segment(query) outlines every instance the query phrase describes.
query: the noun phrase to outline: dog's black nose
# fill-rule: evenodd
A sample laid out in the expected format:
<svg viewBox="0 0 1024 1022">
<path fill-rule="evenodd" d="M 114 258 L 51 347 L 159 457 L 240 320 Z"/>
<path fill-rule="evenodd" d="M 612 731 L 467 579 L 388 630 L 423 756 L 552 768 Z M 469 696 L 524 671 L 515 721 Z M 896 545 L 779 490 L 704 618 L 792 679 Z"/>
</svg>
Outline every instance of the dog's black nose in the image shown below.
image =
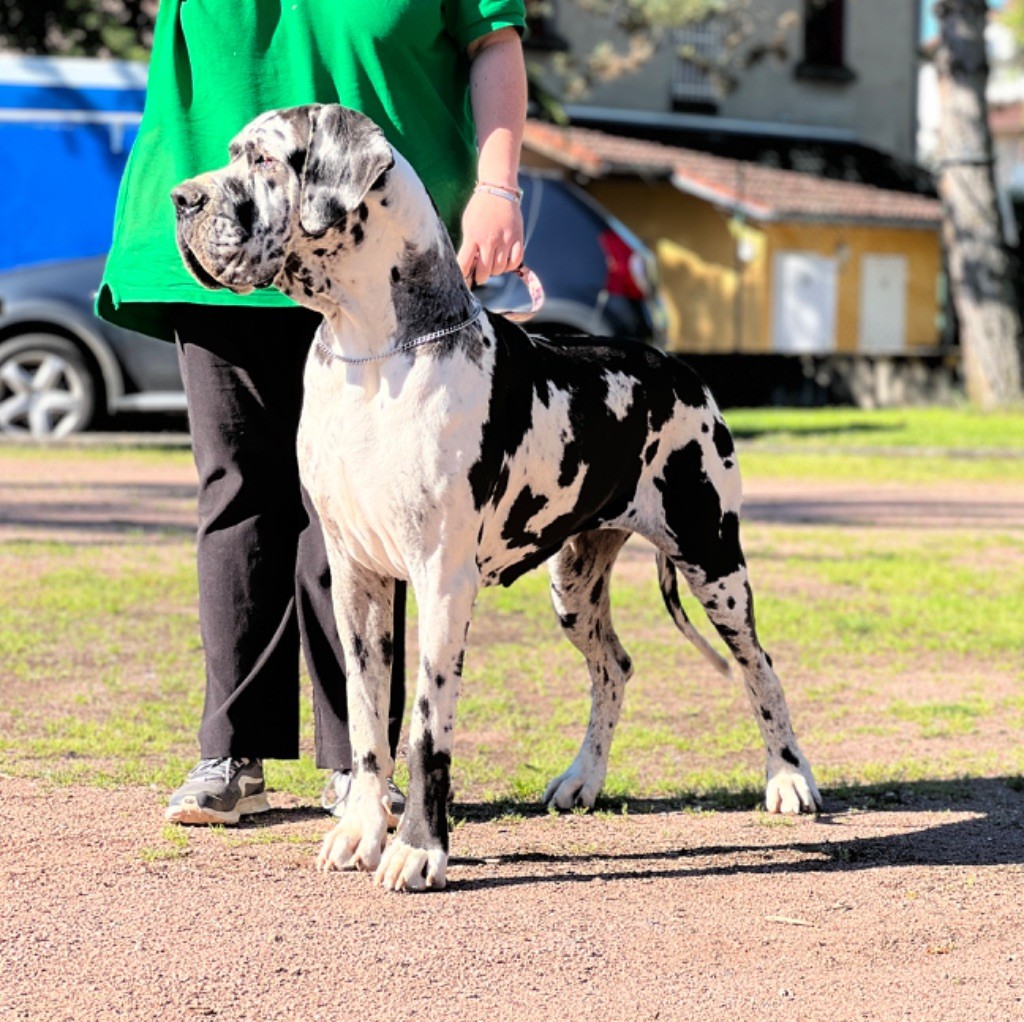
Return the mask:
<svg viewBox="0 0 1024 1022">
<path fill-rule="evenodd" d="M 199 211 L 209 201 L 209 196 L 201 186 L 191 182 L 186 182 L 172 190 L 171 197 L 177 211 L 178 215 L 191 215 Z"/>
</svg>

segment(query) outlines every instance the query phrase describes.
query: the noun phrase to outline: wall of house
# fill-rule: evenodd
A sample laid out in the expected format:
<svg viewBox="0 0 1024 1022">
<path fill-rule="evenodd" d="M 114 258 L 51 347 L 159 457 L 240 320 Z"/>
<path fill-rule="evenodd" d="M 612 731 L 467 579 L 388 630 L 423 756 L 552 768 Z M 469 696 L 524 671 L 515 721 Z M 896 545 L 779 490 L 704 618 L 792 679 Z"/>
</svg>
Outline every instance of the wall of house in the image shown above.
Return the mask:
<svg viewBox="0 0 1024 1022">
<path fill-rule="evenodd" d="M 905 330 L 907 352 L 933 350 L 938 344 L 938 281 L 942 266 L 938 230 L 856 226 L 821 223 L 758 224 L 742 221 L 703 200 L 681 193 L 667 182 L 645 182 L 634 179 L 606 179 L 592 182 L 586 190 L 627 225 L 657 253 L 668 320 L 668 349 L 691 353 L 770 352 L 773 344 L 773 264 L 778 252 L 810 253 L 838 261 L 834 351 L 852 353 L 859 349 L 863 257 L 895 255 L 906 259 Z"/>
<path fill-rule="evenodd" d="M 882 226 L 875 227 L 800 223 L 764 225 L 767 244 L 763 269 L 770 295 L 773 256 L 780 251 L 808 252 L 838 260 L 838 277 L 835 344 L 838 352 L 852 353 L 859 349 L 863 257 L 874 255 L 902 256 L 906 261 L 905 330 L 907 352 L 934 350 L 939 344 L 939 311 L 938 284 L 942 269 L 940 240 L 937 229 L 905 229 Z M 772 311 L 770 299 L 761 311 L 759 331 L 766 351 L 771 346 Z"/>
<path fill-rule="evenodd" d="M 787 54 L 783 60 L 770 57 L 736 76 L 736 89 L 719 100 L 718 115 L 723 117 L 816 126 L 850 131 L 858 140 L 909 160 L 914 158 L 917 84 L 917 4 L 880 0 L 846 0 L 845 63 L 855 76 L 843 83 L 800 79 L 795 71 L 803 56 L 802 0 L 759 0 L 749 8 L 749 20 L 755 27 L 750 38 L 769 40 L 784 26 Z M 640 70 L 594 88 L 582 101 L 587 105 L 668 113 L 672 109 L 671 80 L 677 50 L 668 40 Z M 608 24 L 581 11 L 569 0 L 558 0 L 557 29 L 570 41 L 574 55 L 590 54 L 597 46 L 609 44 L 624 53 L 626 40 L 610 30 Z"/>
</svg>

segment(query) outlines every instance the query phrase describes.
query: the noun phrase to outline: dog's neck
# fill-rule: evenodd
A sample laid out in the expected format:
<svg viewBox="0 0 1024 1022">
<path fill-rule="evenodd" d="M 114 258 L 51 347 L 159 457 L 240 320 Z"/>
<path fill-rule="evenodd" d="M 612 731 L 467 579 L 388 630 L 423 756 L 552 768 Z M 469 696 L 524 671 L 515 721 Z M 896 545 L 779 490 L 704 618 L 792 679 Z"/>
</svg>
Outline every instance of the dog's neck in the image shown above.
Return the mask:
<svg viewBox="0 0 1024 1022">
<path fill-rule="evenodd" d="M 289 257 L 277 285 L 298 302 L 324 314 L 320 340 L 335 354 L 348 359 L 370 359 L 401 349 L 424 336 L 468 320 L 478 307 L 463 280 L 452 243 L 420 179 L 398 153 L 382 188 L 368 194 L 362 205 L 320 239 L 302 238 Z"/>
</svg>

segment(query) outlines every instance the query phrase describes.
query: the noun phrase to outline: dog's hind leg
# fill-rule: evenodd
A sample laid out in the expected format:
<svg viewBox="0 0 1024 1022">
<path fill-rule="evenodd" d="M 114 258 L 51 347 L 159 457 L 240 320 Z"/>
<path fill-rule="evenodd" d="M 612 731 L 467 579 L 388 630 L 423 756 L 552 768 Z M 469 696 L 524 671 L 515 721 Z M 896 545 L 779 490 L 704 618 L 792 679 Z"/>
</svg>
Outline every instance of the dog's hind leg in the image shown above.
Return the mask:
<svg viewBox="0 0 1024 1022">
<path fill-rule="evenodd" d="M 768 811 L 787 813 L 812 812 L 821 806 L 821 800 L 810 766 L 797 745 L 781 684 L 774 671 L 770 657 L 760 645 L 755 628 L 753 596 L 745 566 L 739 553 L 737 569 L 711 579 L 703 568 L 678 563 L 693 593 L 741 666 L 746 690 L 765 744 L 767 754 L 765 803 Z"/>
<path fill-rule="evenodd" d="M 660 462 L 654 462 L 653 483 L 662 505 L 662 528 L 647 534 L 654 544 L 683 574 L 689 586 L 742 669 L 745 687 L 766 747 L 767 759 L 766 808 L 771 812 L 815 811 L 821 800 L 809 765 L 797 746 L 782 688 L 766 652 L 760 645 L 755 626 L 753 598 L 740 540 L 741 485 L 732 438 L 711 402 L 701 414 L 698 430 L 684 431 Z M 662 579 L 663 593 L 668 580 Z"/>
<path fill-rule="evenodd" d="M 626 683 L 632 675 L 632 665 L 614 630 L 611 617 L 609 586 L 612 566 L 630 533 L 616 530 L 599 530 L 577 535 L 548 561 L 552 601 L 565 634 L 586 658 L 591 681 L 592 704 L 588 728 L 579 752 L 568 769 L 550 782 L 543 795 L 544 802 L 559 809 L 570 809 L 576 806 L 593 807 L 606 777 L 610 746 L 621 710 Z"/>
</svg>

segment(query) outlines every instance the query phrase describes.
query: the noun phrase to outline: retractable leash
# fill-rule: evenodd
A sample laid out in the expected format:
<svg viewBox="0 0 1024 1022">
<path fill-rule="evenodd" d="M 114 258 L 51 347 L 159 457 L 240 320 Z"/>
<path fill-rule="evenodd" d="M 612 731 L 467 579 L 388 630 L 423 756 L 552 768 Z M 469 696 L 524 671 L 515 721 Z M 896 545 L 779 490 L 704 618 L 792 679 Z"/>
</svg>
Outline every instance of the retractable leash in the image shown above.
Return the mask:
<svg viewBox="0 0 1024 1022">
<path fill-rule="evenodd" d="M 542 307 L 545 301 L 545 292 L 538 276 L 524 264 L 514 271 L 527 287 L 531 301 L 531 308 L 527 311 L 501 311 L 496 313 L 513 322 L 525 322 L 533 318 Z"/>
</svg>

